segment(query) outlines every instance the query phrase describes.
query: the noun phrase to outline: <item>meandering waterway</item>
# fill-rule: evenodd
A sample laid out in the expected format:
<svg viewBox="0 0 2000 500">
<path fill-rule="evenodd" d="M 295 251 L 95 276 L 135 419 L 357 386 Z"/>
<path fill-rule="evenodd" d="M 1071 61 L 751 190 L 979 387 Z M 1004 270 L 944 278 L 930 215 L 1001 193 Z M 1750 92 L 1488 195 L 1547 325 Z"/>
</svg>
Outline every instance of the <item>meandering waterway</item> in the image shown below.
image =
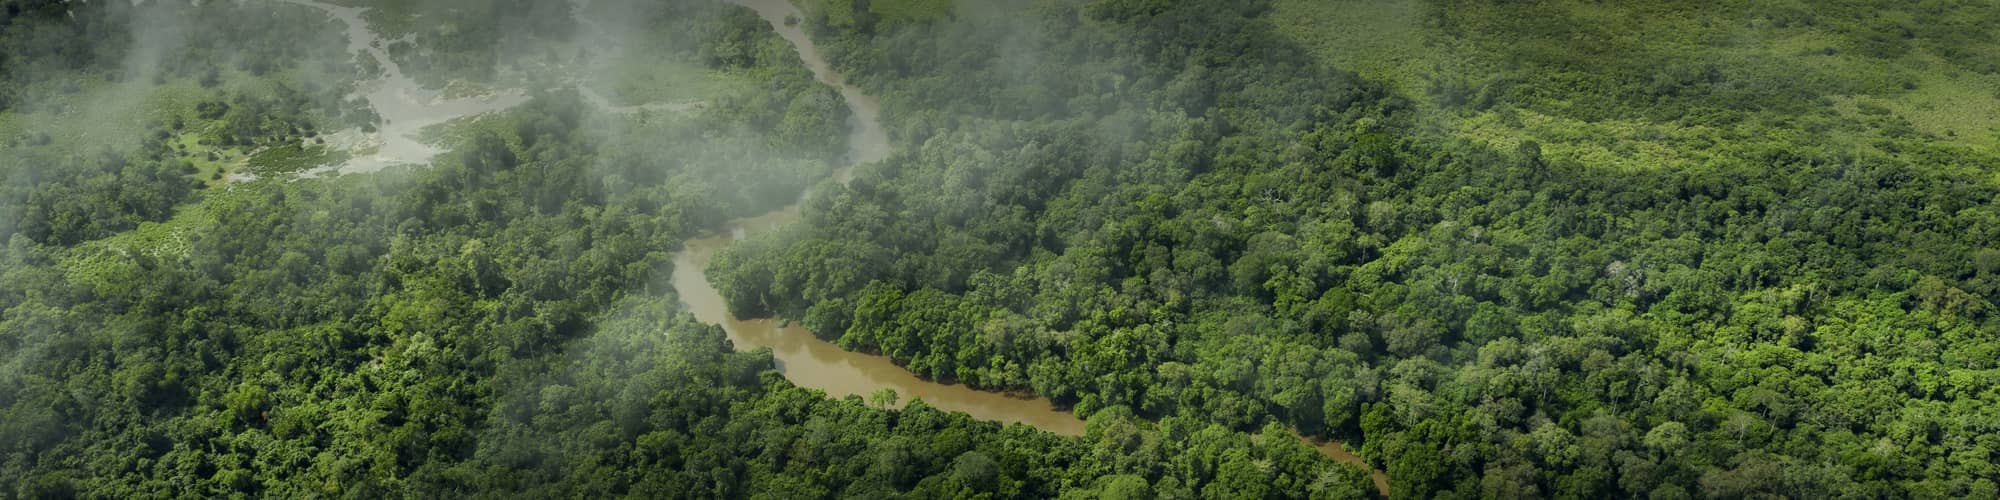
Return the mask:
<svg viewBox="0 0 2000 500">
<path fill-rule="evenodd" d="M 846 351 L 797 327 L 784 327 L 770 319 L 738 320 L 729 313 L 726 303 L 704 274 L 712 256 L 733 242 L 799 220 L 799 208 L 796 204 L 765 214 L 732 221 L 722 234 L 689 241 L 675 259 L 674 285 L 697 320 L 722 326 L 737 350 L 770 348 L 780 371 L 795 384 L 822 390 L 834 397 L 867 396 L 882 388 L 894 389 L 904 402 L 917 397 L 940 409 L 963 412 L 983 420 L 1023 423 L 1055 434 L 1082 435 L 1085 424 L 1069 412 L 1055 408 L 1048 400 L 986 391 L 921 379 L 883 356 Z M 382 119 L 374 134 L 346 133 L 365 138 L 343 146 L 357 153 L 354 158 L 336 168 L 339 173 L 369 172 L 397 164 L 423 164 L 442 151 L 420 139 L 422 129 L 458 118 L 507 109 L 528 100 L 521 91 L 503 91 L 476 97 L 450 98 L 424 88 L 406 75 L 387 53 L 387 41 L 368 27 L 361 8 L 340 6 L 312 0 L 283 0 L 321 10 L 346 24 L 351 52 L 369 58 L 384 71 L 381 78 L 365 83 L 357 92 Z M 851 112 L 848 163 L 833 174 L 836 181 L 846 183 L 851 165 L 882 160 L 891 152 L 891 144 L 880 122 L 880 102 L 848 83 L 834 71 L 796 21 L 802 17 L 787 0 L 725 0 L 755 10 L 783 38 L 793 45 L 802 61 L 818 80 L 837 89 Z M 621 108 L 590 92 L 585 99 L 615 112 L 637 112 L 646 110 L 683 111 L 697 104 L 662 104 Z M 1336 442 L 1305 442 L 1322 453 L 1341 462 L 1367 465 Z M 1387 495 L 1387 477 L 1379 470 L 1371 470 L 1376 487 Z"/>
<path fill-rule="evenodd" d="M 1020 422 L 1058 434 L 1081 435 L 1085 424 L 1072 414 L 1055 408 L 1047 399 L 1013 396 L 924 380 L 881 356 L 848 351 L 819 339 L 799 326 L 784 328 L 771 319 L 740 320 L 732 316 L 719 292 L 708 282 L 705 271 L 715 253 L 733 242 L 793 222 L 800 218 L 797 204 L 776 211 L 730 222 L 729 229 L 718 235 L 690 241 L 676 257 L 673 284 L 699 321 L 722 325 L 736 349 L 770 348 L 781 372 L 794 384 L 824 390 L 831 396 L 868 395 L 881 388 L 894 389 L 903 399 L 920 398 L 936 408 L 967 413 L 978 419 L 1006 422 Z M 796 21 L 802 17 L 787 0 L 726 0 L 755 10 L 778 34 L 793 45 L 807 68 L 822 82 L 838 89 L 851 112 L 848 164 L 835 173 L 836 181 L 845 183 L 851 165 L 882 160 L 892 148 L 880 121 L 880 103 L 836 74 Z M 1339 442 L 1317 442 L 1299 438 L 1333 460 L 1368 467 L 1363 460 L 1345 450 Z M 1387 477 L 1382 471 L 1370 469 L 1376 487 L 1386 496 L 1388 491 Z"/>
</svg>

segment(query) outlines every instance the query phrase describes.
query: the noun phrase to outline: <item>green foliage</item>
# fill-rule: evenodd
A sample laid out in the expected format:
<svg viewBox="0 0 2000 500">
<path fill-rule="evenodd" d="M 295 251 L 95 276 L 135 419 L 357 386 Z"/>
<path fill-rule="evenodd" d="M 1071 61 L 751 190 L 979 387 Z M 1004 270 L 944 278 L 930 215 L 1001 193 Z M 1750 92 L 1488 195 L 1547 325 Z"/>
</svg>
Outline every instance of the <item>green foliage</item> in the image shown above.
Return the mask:
<svg viewBox="0 0 2000 500">
<path fill-rule="evenodd" d="M 955 8 L 953 0 L 811 0 L 800 3 L 809 15 L 825 19 L 819 25 L 845 31 L 870 31 L 883 24 L 916 23 L 931 21 L 950 14 Z"/>
<path fill-rule="evenodd" d="M 285 91 L 276 75 L 201 90 L 149 130 L 136 160 L 115 150 L 93 157 L 64 154 L 62 140 L 35 139 L 7 156 L 79 163 L 73 174 L 31 163 L 7 171 L 29 201 L 0 254 L 0 478 L 0 498 L 195 496 L 218 497 L 549 497 L 553 496 L 1031 498 L 1090 491 L 1099 476 L 1121 477 L 1114 489 L 1186 496 L 1202 491 L 1362 491 L 1360 472 L 1317 457 L 1277 427 L 1253 437 L 1190 420 L 1147 421 L 1114 409 L 1100 412 L 1091 435 L 1075 438 L 974 420 L 893 395 L 835 400 L 785 382 L 766 352 L 735 353 L 720 330 L 684 314 L 666 280 L 674 247 L 726 220 L 787 205 L 843 151 L 844 109 L 749 12 L 719 3 L 666 3 L 648 17 L 669 20 L 661 36 L 707 35 L 740 49 L 670 54 L 672 67 L 699 67 L 754 86 L 713 90 L 700 112 L 664 116 L 596 116 L 575 92 L 547 91 L 509 112 L 469 120 L 435 136 L 448 150 L 430 166 L 321 179 L 277 175 L 338 160 L 314 140 L 318 127 L 355 118 L 317 101 L 320 91 Z M 237 160 L 266 179 L 199 190 L 187 175 Z M 427 60 L 441 74 L 479 53 L 441 42 Z M 973 261 L 994 251 L 965 235 L 951 240 L 957 259 Z M 994 279 L 931 266 L 925 273 L 970 284 Z M 438 22 L 459 27 L 493 13 L 476 9 Z M 894 311 L 932 321 L 923 307 Z M 851 321 L 823 314 L 814 327 Z M 972 361 L 940 360 L 942 372 Z M 219 63 L 196 57 L 193 72 Z M 1211 464 L 1228 464 L 1226 485 Z M 952 297 L 919 292 L 940 304 Z"/>
<path fill-rule="evenodd" d="M 1244 430 L 1277 424 L 1348 441 L 1391 476 L 1393 494 L 1413 497 L 1979 495 L 1992 490 L 1993 456 L 1994 445 L 1983 423 L 1999 399 L 1980 387 L 2000 318 L 1993 313 L 1998 281 L 1985 267 L 2000 210 L 1995 155 L 1925 134 L 1885 104 L 1851 125 L 1827 95 L 1902 96 L 1902 65 L 1863 71 L 1814 65 L 1815 57 L 1766 57 L 1734 35 L 1832 36 L 1870 64 L 1986 45 L 1988 35 L 1954 28 L 1994 14 L 1978 4 L 1909 4 L 1905 21 L 1855 3 L 1748 5 L 1440 2 L 1426 9 L 1424 33 L 1472 62 L 1436 71 L 1475 79 L 1409 99 L 1322 65 L 1277 29 L 1285 12 L 1254 2 L 988 3 L 993 14 L 858 30 L 813 17 L 825 50 L 850 77 L 881 97 L 901 153 L 857 170 L 852 186 L 821 191 L 804 206 L 806 225 L 737 246 L 710 271 L 725 295 L 757 305 L 742 311 L 806 318 L 817 332 L 855 349 L 878 350 L 926 376 L 988 388 L 1031 390 L 1087 416 L 1116 412 Z M 1223 456 L 1200 494 L 1257 495 Z M 1099 495 L 1147 493 L 1138 481 L 1108 476 L 1089 485 Z M 1465 110 L 1467 127 L 1429 127 L 1437 109 Z M 1862 28 L 1880 24 L 1912 33 L 1883 39 Z"/>
<path fill-rule="evenodd" d="M 346 159 L 348 155 L 343 152 L 330 149 L 322 145 L 303 146 L 293 143 L 272 146 L 252 153 L 247 160 L 250 172 L 263 176 L 271 176 L 296 173 L 323 166 L 336 164 Z"/>
<path fill-rule="evenodd" d="M 36 242 L 66 246 L 111 235 L 148 222 L 162 222 L 228 167 L 226 157 L 244 155 L 261 144 L 307 141 L 323 125 L 344 125 L 358 119 L 341 100 L 346 91 L 325 81 L 301 81 L 301 71 L 322 71 L 338 80 L 342 65 L 307 65 L 300 59 L 336 53 L 344 47 L 328 40 L 340 37 L 323 19 L 287 6 L 210 4 L 201 6 L 111 4 L 66 9 L 59 19 L 25 14 L 39 11 L 11 4 L 0 22 L 0 36 L 23 66 L 0 64 L 5 94 L 17 96 L 20 106 L 0 106 L 0 141 L 0 229 L 0 239 L 20 234 Z M 74 36 L 71 46 L 91 48 L 88 56 L 23 38 Z M 214 24 L 212 29 L 175 30 L 161 25 Z M 199 76 L 228 75 L 228 81 L 194 83 Z M 174 38 L 171 43 L 132 40 L 133 36 Z M 269 18 L 270 22 L 220 23 L 216 20 Z M 241 47 L 223 55 L 216 46 Z M 296 159 L 258 164 L 261 169 Z"/>
<path fill-rule="evenodd" d="M 880 97 L 900 152 L 805 200 L 804 223 L 727 249 L 707 271 L 738 314 L 788 316 L 848 348 L 881 352 L 927 378 L 1043 395 L 1089 419 L 1078 439 L 978 421 L 893 394 L 835 400 L 785 382 L 765 352 L 735 353 L 717 328 L 696 324 L 663 284 L 674 247 L 726 220 L 787 205 L 840 155 L 847 111 L 749 11 L 716 2 L 664 2 L 633 11 L 667 68 L 700 70 L 702 109 L 672 116 L 595 116 L 572 91 L 540 91 L 528 105 L 438 134 L 451 151 L 427 168 L 321 180 L 245 182 L 203 192 L 192 176 L 239 158 L 271 175 L 332 161 L 311 139 L 324 129 L 372 122 L 340 100 L 344 84 L 303 84 L 305 61 L 304 44 L 252 44 L 293 32 L 328 36 L 334 25 L 294 6 L 213 2 L 175 15 L 246 11 L 275 21 L 228 24 L 160 55 L 162 82 L 122 81 L 132 5 L 0 0 L 0 92 L 0 175 L 0 469 L 5 497 L 126 496 L 1176 497 L 1368 496 L 1367 477 L 1310 451 L 1290 431 L 1344 440 L 1408 497 L 1992 497 L 2000 279 L 2000 158 L 1974 141 L 1989 80 L 1994 9 L 1976 2 L 1617 3 L 1445 1 L 1350 11 L 1423 24 L 1317 37 L 1299 2 L 812 2 L 804 20 L 842 71 Z M 502 49 L 572 36 L 566 3 L 497 3 L 460 9 L 379 1 L 397 59 L 426 80 L 488 86 L 527 66 Z M 83 125 L 95 95 L 144 108 L 140 135 L 101 145 Z M 1326 50 L 1371 34 L 1433 67 Z M 1391 80 L 1366 81 L 1325 61 Z"/>
</svg>

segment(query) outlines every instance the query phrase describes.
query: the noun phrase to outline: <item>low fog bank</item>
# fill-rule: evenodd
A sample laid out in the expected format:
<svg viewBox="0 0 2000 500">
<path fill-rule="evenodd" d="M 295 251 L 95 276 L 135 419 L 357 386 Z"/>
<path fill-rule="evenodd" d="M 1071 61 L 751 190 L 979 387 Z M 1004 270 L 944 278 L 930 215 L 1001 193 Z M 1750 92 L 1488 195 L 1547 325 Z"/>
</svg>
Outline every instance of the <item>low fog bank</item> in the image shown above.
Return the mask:
<svg viewBox="0 0 2000 500">
<path fill-rule="evenodd" d="M 14 73 L 26 51 L 8 51 L 8 106 L 0 112 L 5 180 L 0 333 L 0 476 L 29 478 L 14 493 L 31 496 L 81 490 L 113 497 L 155 491 L 257 492 L 285 496 L 363 492 L 461 463 L 517 463 L 506 449 L 520 408 L 589 372 L 601 389 L 673 364 L 674 342 L 707 342 L 687 352 L 702 367 L 722 362 L 752 376 L 766 364 L 716 348 L 720 338 L 682 317 L 666 282 L 675 246 L 730 219 L 783 206 L 830 173 L 845 152 L 846 112 L 836 91 L 812 80 L 790 47 L 748 10 L 719 3 L 594 2 L 586 4 L 444 2 L 354 4 L 369 33 L 381 35 L 386 63 L 352 36 L 356 26 L 319 5 L 274 2 L 123 3 L 0 23 L 9 41 L 33 32 L 77 45 L 97 33 L 114 33 L 87 59 L 31 76 Z M 433 104 L 518 94 L 521 101 L 408 132 L 372 92 Z M 431 148 L 429 160 L 358 175 L 302 175 L 390 150 L 382 134 L 414 134 Z M 660 353 L 640 364 L 578 368 L 610 354 Z M 401 89 L 386 85 L 398 72 L 418 83 Z M 538 432 L 576 431 L 560 420 Z"/>
</svg>

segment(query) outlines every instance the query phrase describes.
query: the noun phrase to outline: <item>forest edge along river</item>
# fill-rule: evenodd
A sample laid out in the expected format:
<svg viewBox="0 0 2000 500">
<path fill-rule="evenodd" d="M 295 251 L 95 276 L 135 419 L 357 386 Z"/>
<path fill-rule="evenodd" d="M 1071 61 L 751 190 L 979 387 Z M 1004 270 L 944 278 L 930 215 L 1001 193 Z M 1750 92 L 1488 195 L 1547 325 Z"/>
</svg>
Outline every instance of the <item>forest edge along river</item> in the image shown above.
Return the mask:
<svg viewBox="0 0 2000 500">
<path fill-rule="evenodd" d="M 700 321 L 722 326 L 736 349 L 746 351 L 761 347 L 770 348 L 778 369 L 796 385 L 822 390 L 832 397 L 867 396 L 882 388 L 894 389 L 902 401 L 921 399 L 935 408 L 966 413 L 977 419 L 1024 424 L 1061 435 L 1082 436 L 1085 422 L 1042 398 L 1016 396 L 924 380 L 882 356 L 847 351 L 797 327 L 783 327 L 773 319 L 736 319 L 705 275 L 709 260 L 720 250 L 749 235 L 768 231 L 799 219 L 798 203 L 772 212 L 732 221 L 719 235 L 688 241 L 676 257 L 672 282 L 690 312 Z M 426 126 L 456 118 L 505 109 L 526 101 L 526 95 L 515 90 L 464 99 L 445 99 L 408 78 L 388 56 L 380 36 L 368 28 L 360 9 L 307 0 L 284 0 L 290 3 L 321 9 L 347 25 L 351 52 L 372 59 L 385 73 L 359 91 L 384 121 L 374 153 L 335 167 L 342 173 L 373 171 L 389 165 L 423 163 L 439 151 L 420 141 L 416 132 Z M 818 80 L 837 89 L 851 112 L 848 163 L 835 170 L 833 179 L 844 184 L 853 165 L 883 160 L 892 149 L 880 121 L 880 103 L 848 83 L 822 58 L 814 44 L 797 24 L 800 14 L 787 0 L 725 0 L 753 10 L 794 47 L 804 64 Z M 1368 467 L 1336 441 L 1316 442 L 1302 436 L 1298 439 L 1336 461 Z M 1386 474 L 1369 468 L 1375 486 L 1385 496 L 1389 493 Z"/>
<path fill-rule="evenodd" d="M 800 217 L 797 203 L 770 213 L 734 221 L 721 234 L 689 241 L 675 259 L 674 286 L 698 321 L 722 325 L 738 351 L 769 347 L 780 370 L 796 385 L 823 390 L 831 396 L 868 395 L 881 388 L 894 389 L 902 400 L 918 398 L 937 408 L 967 413 L 977 419 L 1021 423 L 1064 435 L 1082 435 L 1084 422 L 1043 399 L 1024 398 L 924 380 L 884 357 L 848 351 L 820 339 L 798 327 L 785 328 L 772 319 L 736 319 L 729 312 L 725 301 L 703 274 L 714 254 L 734 241 L 793 222 Z M 854 164 L 878 161 L 888 156 L 890 147 L 886 132 L 879 123 L 879 104 L 833 72 L 803 31 L 786 19 L 799 15 L 794 7 L 782 0 L 732 1 L 754 10 L 796 49 L 805 65 L 820 81 L 838 89 L 851 112 L 848 163 L 835 172 L 835 181 L 846 182 L 848 169 Z"/>
<path fill-rule="evenodd" d="M 672 283 L 689 309 L 701 322 L 721 325 L 737 350 L 769 347 L 780 371 L 794 384 L 821 390 L 833 397 L 866 396 L 881 388 L 894 389 L 903 400 L 920 399 L 938 409 L 963 412 L 982 420 L 1023 423 L 1053 433 L 1074 436 L 1084 434 L 1084 422 L 1071 413 L 1057 409 L 1046 399 L 1014 396 L 924 380 L 882 356 L 849 351 L 822 340 L 800 327 L 785 327 L 771 319 L 736 319 L 705 274 L 711 257 L 731 243 L 753 234 L 765 232 L 800 219 L 798 203 L 776 211 L 733 221 L 718 235 L 689 241 L 676 256 Z M 853 165 L 885 159 L 892 150 L 885 130 L 880 124 L 880 103 L 843 79 L 823 58 L 797 21 L 803 17 L 788 0 L 725 0 L 752 9 L 794 47 L 804 64 L 818 80 L 839 90 L 851 112 L 848 163 L 835 171 L 835 180 L 844 184 Z M 1377 489 L 1387 497 L 1388 481 L 1385 472 L 1368 467 L 1365 461 L 1345 450 L 1338 441 L 1316 442 L 1301 436 L 1300 440 L 1331 459 L 1367 468 Z"/>
</svg>

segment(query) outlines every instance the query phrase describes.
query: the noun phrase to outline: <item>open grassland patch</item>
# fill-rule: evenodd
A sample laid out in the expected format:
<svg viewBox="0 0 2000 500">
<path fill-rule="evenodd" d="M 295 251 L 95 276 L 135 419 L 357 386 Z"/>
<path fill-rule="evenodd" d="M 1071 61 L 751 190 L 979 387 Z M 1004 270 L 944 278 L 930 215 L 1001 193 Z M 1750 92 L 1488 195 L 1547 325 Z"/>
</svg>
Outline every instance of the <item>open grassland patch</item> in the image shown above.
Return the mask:
<svg viewBox="0 0 2000 500">
<path fill-rule="evenodd" d="M 602 76 L 589 84 L 614 105 L 629 106 L 662 103 L 677 103 L 708 100 L 724 94 L 749 82 L 742 78 L 692 64 L 651 60 L 644 53 L 628 52 L 615 63 L 608 66 Z"/>
<path fill-rule="evenodd" d="M 1714 159 L 1716 144 L 1796 140 L 1799 147 L 1844 147 L 1874 150 L 1885 140 L 1929 139 L 1987 151 L 2000 151 L 2000 46 L 1986 20 L 2000 18 L 2000 7 L 1978 3 L 1897 5 L 1890 9 L 1795 1 L 1705 3 L 1664 0 L 1625 2 L 1495 2 L 1480 0 L 1279 0 L 1271 20 L 1323 63 L 1386 82 L 1414 99 L 1420 120 L 1446 133 L 1507 148 L 1531 139 L 1540 143 L 1549 157 L 1612 169 L 1683 168 Z"/>
<path fill-rule="evenodd" d="M 1282 33 L 1298 41 L 1318 59 L 1336 67 L 1357 72 L 1365 77 L 1393 82 L 1404 91 L 1420 91 L 1421 69 L 1434 55 L 1424 46 L 1423 0 L 1280 0 L 1274 3 L 1277 11 L 1271 18 Z"/>
</svg>

